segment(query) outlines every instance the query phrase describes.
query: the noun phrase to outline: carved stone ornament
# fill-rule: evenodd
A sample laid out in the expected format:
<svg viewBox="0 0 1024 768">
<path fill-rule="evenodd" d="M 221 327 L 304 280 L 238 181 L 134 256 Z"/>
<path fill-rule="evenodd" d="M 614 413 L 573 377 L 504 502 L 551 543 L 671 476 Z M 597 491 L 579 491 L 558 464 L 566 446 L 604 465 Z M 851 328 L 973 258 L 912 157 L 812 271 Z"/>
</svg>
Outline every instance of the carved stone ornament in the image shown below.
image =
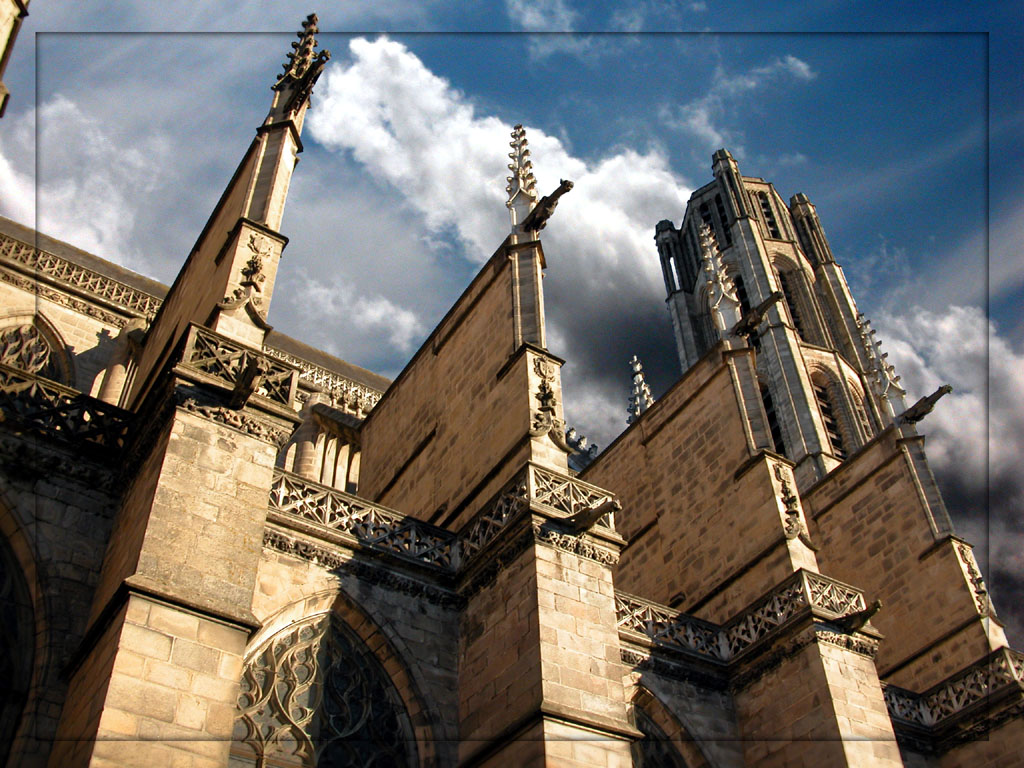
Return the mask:
<svg viewBox="0 0 1024 768">
<path fill-rule="evenodd" d="M 779 499 L 785 512 L 784 533 L 788 540 L 797 539 L 814 552 L 819 551 L 819 547 L 814 544 L 809 535 L 808 531 L 800 513 L 799 501 L 789 482 L 790 478 L 789 473 L 782 465 L 774 464 L 774 473 L 781 486 Z"/>
<path fill-rule="evenodd" d="M 240 271 L 243 278 L 239 287 L 217 304 L 219 309 L 229 311 L 244 307 L 247 313 L 257 326 L 270 331 L 270 327 L 266 322 L 267 311 L 261 294 L 261 285 L 267 279 L 262 272 L 264 261 L 272 256 L 273 250 L 270 240 L 262 235 L 250 232 L 247 247 L 251 255 Z"/>
<path fill-rule="evenodd" d="M 50 253 L 37 249 L 33 245 L 16 240 L 6 235 L 0 235 L 0 257 L 29 270 L 35 275 L 72 285 L 87 293 L 144 316 L 151 320 L 161 304 L 160 299 Z M 0 278 L 59 303 L 118 327 L 125 325 L 126 318 L 105 311 L 95 306 L 41 286 L 35 281 L 30 281 L 0 270 Z"/>
<path fill-rule="evenodd" d="M 996 616 L 983 576 L 978 567 L 971 547 L 964 542 L 954 541 L 954 547 L 963 570 L 972 587 L 973 594 L 979 613 L 984 616 Z"/>
<path fill-rule="evenodd" d="M 590 543 L 580 536 L 560 532 L 548 525 L 534 524 L 533 529 L 535 538 L 538 542 L 549 545 L 559 550 L 585 558 L 613 568 L 618 562 L 619 558 L 617 553 Z"/>
<path fill-rule="evenodd" d="M 529 433 L 531 437 L 540 437 L 546 434 L 559 449 L 566 453 L 573 453 L 574 449 L 567 441 L 565 435 L 565 421 L 556 417 L 557 400 L 549 380 L 542 378 L 535 397 L 539 402 L 538 410 L 534 417 Z"/>
<path fill-rule="evenodd" d="M 46 338 L 33 323 L 24 324 L 0 329 L 0 363 L 51 379 L 57 380 L 59 373 L 56 367 L 51 364 L 51 348 Z"/>
<path fill-rule="evenodd" d="M 232 765 L 343 766 L 418 766 L 415 734 L 402 699 L 380 662 L 361 639 L 337 617 L 323 613 L 291 624 L 274 635 L 247 660 L 243 671 L 232 748 Z"/>
<path fill-rule="evenodd" d="M 288 440 L 289 435 L 287 431 L 263 422 L 241 411 L 219 406 L 200 405 L 194 398 L 186 398 L 180 405 L 184 409 L 237 430 L 245 434 L 273 444 L 280 450 Z"/>
</svg>

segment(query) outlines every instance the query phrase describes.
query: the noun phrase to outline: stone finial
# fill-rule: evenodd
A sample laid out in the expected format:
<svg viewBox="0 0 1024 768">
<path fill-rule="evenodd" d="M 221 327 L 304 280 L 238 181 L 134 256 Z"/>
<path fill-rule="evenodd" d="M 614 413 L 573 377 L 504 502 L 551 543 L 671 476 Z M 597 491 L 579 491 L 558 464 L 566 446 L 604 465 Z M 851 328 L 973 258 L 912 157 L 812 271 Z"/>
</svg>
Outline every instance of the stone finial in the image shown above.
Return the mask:
<svg viewBox="0 0 1024 768">
<path fill-rule="evenodd" d="M 527 217 L 537 202 L 536 180 L 533 173 L 525 130 L 521 124 L 516 124 L 512 130 L 510 146 L 512 150 L 508 155 L 511 160 L 507 167 L 513 174 L 507 178 L 506 190 L 508 194 L 506 205 L 510 211 L 513 232 Z"/>
<path fill-rule="evenodd" d="M 861 340 L 868 362 L 866 373 L 873 392 L 889 412 L 890 417 L 894 419 L 906 410 L 905 391 L 899 384 L 900 376 L 896 375 L 894 367 L 887 361 L 888 353 L 881 351 L 881 341 L 876 338 L 876 331 L 871 328 L 869 319 L 862 314 L 858 314 L 856 320 Z"/>
<path fill-rule="evenodd" d="M 274 86 L 274 90 L 280 90 L 288 83 L 302 80 L 315 65 L 323 66 L 331 56 L 328 50 L 314 51 L 317 44 L 315 36 L 319 31 L 317 14 L 311 13 L 302 23 L 302 29 L 298 34 L 299 40 L 290 44 L 293 50 L 287 54 L 287 59 L 284 65 L 284 69 Z"/>
<path fill-rule="evenodd" d="M 642 364 L 635 354 L 629 362 L 633 373 L 633 386 L 627 409 L 628 416 L 626 424 L 633 424 L 642 413 L 653 405 L 654 401 L 649 387 L 645 380 Z"/>
<path fill-rule="evenodd" d="M 723 338 L 740 321 L 740 305 L 732 278 L 727 273 L 711 228 L 705 223 L 699 230 L 699 236 L 702 255 L 702 265 L 708 297 L 710 314 L 715 328 Z"/>
</svg>

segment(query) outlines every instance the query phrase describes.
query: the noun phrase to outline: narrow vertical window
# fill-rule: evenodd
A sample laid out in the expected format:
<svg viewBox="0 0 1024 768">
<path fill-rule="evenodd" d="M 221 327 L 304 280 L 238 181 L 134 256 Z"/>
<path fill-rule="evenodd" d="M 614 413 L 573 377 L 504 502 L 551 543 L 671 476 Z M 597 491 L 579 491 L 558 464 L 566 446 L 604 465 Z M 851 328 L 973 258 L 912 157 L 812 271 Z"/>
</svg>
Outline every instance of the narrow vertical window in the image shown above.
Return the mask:
<svg viewBox="0 0 1024 768">
<path fill-rule="evenodd" d="M 742 276 L 740 275 L 734 275 L 733 281 L 736 291 L 737 298 L 740 304 L 742 316 L 748 315 L 750 309 L 749 299 Z M 761 348 L 760 337 L 756 330 L 749 336 L 750 345 L 759 352 Z"/>
<path fill-rule="evenodd" d="M 822 418 L 826 433 L 833 455 L 840 459 L 844 459 L 848 456 L 830 393 L 827 384 L 821 381 L 812 381 L 812 385 Z"/>
<path fill-rule="evenodd" d="M 708 226 L 715 235 L 716 243 L 718 240 L 718 234 L 708 203 L 705 202 L 700 205 L 699 209 L 699 213 L 702 223 Z"/>
<path fill-rule="evenodd" d="M 778 419 L 773 400 L 767 386 L 761 384 L 760 391 L 761 398 L 765 410 L 767 421 L 767 425 L 771 438 L 774 451 L 781 455 L 785 455 L 784 445 L 782 431 Z"/>
<path fill-rule="evenodd" d="M 778 276 L 784 299 L 796 331 L 801 338 L 806 338 L 806 328 L 799 307 L 794 276 L 787 272 L 779 272 Z"/>
<path fill-rule="evenodd" d="M 727 217 L 726 212 L 722 198 L 720 194 L 716 194 L 715 199 L 716 209 L 724 238 L 726 247 L 732 245 L 732 238 Z"/>
<path fill-rule="evenodd" d="M 758 192 L 757 194 L 761 209 L 769 232 L 769 236 L 774 239 L 781 239 L 781 234 L 769 199 L 767 193 L 763 192 Z"/>
</svg>

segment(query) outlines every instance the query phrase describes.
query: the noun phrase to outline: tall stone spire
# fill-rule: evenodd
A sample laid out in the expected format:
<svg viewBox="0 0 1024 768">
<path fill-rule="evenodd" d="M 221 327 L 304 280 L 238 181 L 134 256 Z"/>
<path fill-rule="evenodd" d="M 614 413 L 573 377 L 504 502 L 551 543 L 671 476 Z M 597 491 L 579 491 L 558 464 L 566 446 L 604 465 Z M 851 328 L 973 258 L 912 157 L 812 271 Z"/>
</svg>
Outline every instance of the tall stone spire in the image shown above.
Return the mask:
<svg viewBox="0 0 1024 768">
<path fill-rule="evenodd" d="M 304 22 L 281 73 L 272 86 L 273 95 L 267 116 L 257 128 L 251 143 L 170 290 L 147 335 L 140 358 L 131 401 L 138 402 L 152 382 L 151 374 L 163 363 L 164 350 L 173 348 L 189 324 L 200 324 L 238 342 L 259 350 L 270 327 L 266 321 L 281 255 L 287 240 L 279 231 L 290 182 L 302 148 L 301 132 L 312 91 L 330 56 L 328 51 L 316 51 L 317 16 L 312 13 Z"/>
<path fill-rule="evenodd" d="M 507 167 L 513 174 L 507 178 L 506 190 L 509 196 L 506 205 L 510 211 L 512 234 L 521 232 L 520 226 L 533 209 L 537 202 L 536 181 L 533 173 L 525 130 L 521 124 L 516 124 L 512 131 L 510 145 L 512 149 L 508 156 L 511 160 Z"/>
<path fill-rule="evenodd" d="M 629 362 L 633 373 L 633 386 L 627 409 L 628 416 L 626 424 L 633 424 L 643 412 L 653 405 L 654 401 L 649 387 L 645 380 L 641 362 L 635 354 Z"/>
<path fill-rule="evenodd" d="M 706 223 L 699 230 L 700 243 L 702 254 L 702 264 L 711 317 L 719 338 L 726 338 L 729 332 L 741 319 L 741 307 L 732 278 L 727 273 L 712 231 Z"/>
</svg>

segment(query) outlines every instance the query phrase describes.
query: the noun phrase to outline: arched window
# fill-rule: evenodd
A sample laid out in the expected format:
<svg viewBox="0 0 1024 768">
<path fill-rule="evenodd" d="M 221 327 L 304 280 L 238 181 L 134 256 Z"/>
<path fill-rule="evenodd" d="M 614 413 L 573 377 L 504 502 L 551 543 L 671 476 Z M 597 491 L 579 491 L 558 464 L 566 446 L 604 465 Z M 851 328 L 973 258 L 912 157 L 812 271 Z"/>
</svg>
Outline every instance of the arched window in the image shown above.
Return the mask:
<svg viewBox="0 0 1024 768">
<path fill-rule="evenodd" d="M 320 614 L 287 626 L 258 648 L 245 664 L 229 765 L 233 768 L 273 766 L 280 768 L 327 768 L 365 766 L 418 766 L 414 734 L 407 711 L 392 681 L 366 644 L 341 620 L 331 614 Z"/>
<path fill-rule="evenodd" d="M 634 768 L 687 768 L 687 763 L 675 748 L 665 733 L 641 709 L 635 709 L 636 725 L 643 735 L 642 739 L 634 742 L 631 748 Z"/>
<path fill-rule="evenodd" d="M 725 241 L 725 246 L 730 246 L 732 243 L 732 237 L 729 227 L 729 223 L 721 194 L 716 194 L 714 199 L 722 233 Z"/>
<path fill-rule="evenodd" d="M 819 409 L 831 452 L 836 458 L 845 459 L 848 454 L 847 444 L 839 420 L 839 413 L 833 393 L 831 383 L 822 374 L 816 374 L 811 379 L 812 387 Z"/>
<path fill-rule="evenodd" d="M 798 279 L 794 272 L 780 270 L 778 274 L 779 282 L 785 302 L 797 334 L 802 338 L 806 338 L 806 327 L 799 302 Z"/>
<path fill-rule="evenodd" d="M 71 385 L 73 381 L 71 363 L 55 330 L 43 319 L 36 315 L 27 314 L 0 319 L 0 364 L 15 368 L 64 384 Z"/>
</svg>

